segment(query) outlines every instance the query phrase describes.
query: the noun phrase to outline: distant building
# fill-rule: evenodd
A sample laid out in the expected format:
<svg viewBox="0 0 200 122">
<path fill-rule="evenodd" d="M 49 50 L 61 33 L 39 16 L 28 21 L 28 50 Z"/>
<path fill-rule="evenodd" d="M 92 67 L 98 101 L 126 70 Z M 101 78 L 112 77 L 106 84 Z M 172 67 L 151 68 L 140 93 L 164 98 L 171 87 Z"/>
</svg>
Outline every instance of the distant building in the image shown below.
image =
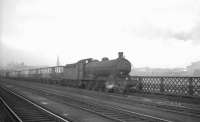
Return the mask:
<svg viewBox="0 0 200 122">
<path fill-rule="evenodd" d="M 200 69 L 197 69 L 193 71 L 193 76 L 197 76 L 200 77 Z"/>
<path fill-rule="evenodd" d="M 136 68 L 132 70 L 131 75 L 136 76 L 190 76 L 190 75 L 185 68 L 175 68 L 171 69 L 165 68 L 150 68 L 144 67 L 146 68 Z"/>
<path fill-rule="evenodd" d="M 193 76 L 198 76 L 196 75 L 200 76 L 200 61 L 196 61 L 198 62 L 193 62 L 191 65 L 187 66 L 187 69 L 189 73 L 195 75 Z"/>
<path fill-rule="evenodd" d="M 44 67 L 48 67 L 46 66 L 33 66 L 25 65 L 25 63 L 23 62 L 21 63 L 12 63 L 6 64 L 8 65 L 2 68 L 5 70 L 18 70 L 31 69 L 39 68 Z"/>
<path fill-rule="evenodd" d="M 187 66 L 187 69 L 190 70 L 200 69 L 200 61 L 196 61 L 198 62 L 193 62 L 191 65 Z"/>
<path fill-rule="evenodd" d="M 59 56 L 57 56 L 57 59 L 56 66 L 60 66 Z"/>
</svg>

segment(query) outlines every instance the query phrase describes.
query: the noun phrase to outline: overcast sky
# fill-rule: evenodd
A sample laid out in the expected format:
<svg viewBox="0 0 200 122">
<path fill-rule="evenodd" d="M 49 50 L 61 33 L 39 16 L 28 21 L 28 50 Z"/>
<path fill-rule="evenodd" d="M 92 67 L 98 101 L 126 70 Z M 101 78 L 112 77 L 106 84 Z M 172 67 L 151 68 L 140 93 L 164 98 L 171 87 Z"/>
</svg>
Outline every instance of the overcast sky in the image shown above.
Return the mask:
<svg viewBox="0 0 200 122">
<path fill-rule="evenodd" d="M 1 50 L 1 57 L 3 60 L 3 65 L 11 61 L 18 62 L 23 62 L 30 65 L 56 65 L 56 56 L 59 55 L 62 64 L 72 63 L 84 58 L 93 58 L 100 59 L 103 57 L 116 58 L 119 51 L 123 51 L 127 59 L 131 61 L 133 67 L 167 67 L 171 68 L 176 67 L 183 67 L 190 64 L 192 62 L 200 60 L 200 0 L 97 0 L 15 0 L 1 0 L 0 27 L 1 27 L 1 47 L 4 51 Z"/>
</svg>

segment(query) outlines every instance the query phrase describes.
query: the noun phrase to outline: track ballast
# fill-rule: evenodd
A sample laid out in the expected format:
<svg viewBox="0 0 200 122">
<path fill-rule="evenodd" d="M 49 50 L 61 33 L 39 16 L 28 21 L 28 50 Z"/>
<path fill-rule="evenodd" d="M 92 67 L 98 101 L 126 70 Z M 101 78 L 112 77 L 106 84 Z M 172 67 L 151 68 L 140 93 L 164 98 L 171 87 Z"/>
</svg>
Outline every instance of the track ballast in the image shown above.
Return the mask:
<svg viewBox="0 0 200 122">
<path fill-rule="evenodd" d="M 0 94 L 2 99 L 8 108 L 14 119 L 12 119 L 13 121 L 18 122 L 54 122 L 69 122 L 68 120 L 61 118 L 61 117 L 54 114 L 38 105 L 25 98 L 24 97 L 13 92 L 7 89 L 0 87 Z"/>
</svg>

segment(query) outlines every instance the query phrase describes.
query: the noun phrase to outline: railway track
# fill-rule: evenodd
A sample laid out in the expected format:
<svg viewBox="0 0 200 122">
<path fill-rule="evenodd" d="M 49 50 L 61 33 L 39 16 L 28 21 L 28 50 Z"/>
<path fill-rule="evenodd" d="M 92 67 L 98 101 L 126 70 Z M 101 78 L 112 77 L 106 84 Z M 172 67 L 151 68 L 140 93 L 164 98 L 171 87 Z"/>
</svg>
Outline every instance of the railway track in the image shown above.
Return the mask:
<svg viewBox="0 0 200 122">
<path fill-rule="evenodd" d="M 103 93 L 102 94 L 97 94 L 90 91 L 81 91 L 83 92 L 78 92 L 78 94 L 82 94 L 81 95 L 90 97 L 94 98 L 99 98 L 99 96 L 103 100 L 108 97 L 108 95 L 113 98 L 115 98 L 111 100 L 121 103 L 131 105 L 137 105 L 143 107 L 148 107 L 154 109 L 160 110 L 177 114 L 177 113 L 183 115 L 189 116 L 193 116 L 199 118 L 200 118 L 200 112 L 199 108 L 192 108 L 184 106 L 169 104 L 171 103 L 164 103 L 152 101 L 142 101 L 138 99 L 137 100 L 137 96 L 134 100 L 132 99 L 130 99 L 121 95 L 116 95 L 111 93 L 107 94 Z M 47 91 L 51 89 L 52 92 L 54 88 L 50 88 L 41 87 L 42 89 Z M 40 88 L 38 85 L 37 88 Z M 68 92 L 70 92 L 69 90 Z M 96 96 L 98 95 L 98 97 Z M 21 85 L 20 86 L 21 88 Z M 56 90 L 55 91 L 56 93 Z"/>
<path fill-rule="evenodd" d="M 81 109 L 88 111 L 93 113 L 104 117 L 115 121 L 124 122 L 131 122 L 135 121 L 146 122 L 171 122 L 168 120 L 164 119 L 142 114 L 135 112 L 129 111 L 125 109 L 121 109 L 119 108 L 106 105 L 104 105 L 96 103 L 81 99 L 82 98 L 75 98 L 72 96 L 66 96 L 59 94 L 55 92 L 53 93 L 49 91 L 40 89 L 26 88 L 28 87 L 19 86 L 22 87 L 24 89 L 29 90 L 33 93 L 39 94 L 39 95 L 47 97 L 50 99 L 62 101 L 62 103 Z"/>
<path fill-rule="evenodd" d="M 16 117 L 12 112 L 4 100 L 0 97 L 0 122 L 17 122 L 18 121 L 18 117 L 17 119 Z"/>
<path fill-rule="evenodd" d="M 175 102 L 165 101 L 162 100 L 162 102 L 160 101 L 153 100 L 143 97 L 131 96 L 119 94 L 111 93 L 103 93 L 99 94 L 94 92 L 81 90 L 83 91 L 81 92 L 77 92 L 73 90 L 72 90 L 75 94 L 79 94 L 91 97 L 96 98 L 97 95 L 98 97 L 99 98 L 106 99 L 108 96 L 113 98 L 111 99 L 114 100 L 118 102 L 130 105 L 138 105 L 147 106 L 153 108 L 162 109 L 163 111 L 167 111 L 175 113 L 179 113 L 185 115 L 193 116 L 195 117 L 199 117 L 200 119 L 200 106 L 194 105 L 196 106 L 192 106 L 192 104 L 188 104 L 188 106 L 182 105 L 177 103 L 177 105 Z M 128 97 L 132 97 L 132 99 L 130 98 Z M 69 90 L 70 93 L 71 90 Z M 191 106 L 193 107 L 190 107 Z"/>
<path fill-rule="evenodd" d="M 41 89 L 37 92 L 41 92 L 41 91 L 46 93 L 46 95 L 52 96 L 52 92 L 55 95 L 59 95 L 61 98 L 59 99 L 63 99 L 62 98 L 62 96 L 66 98 L 66 97 L 72 99 L 72 100 L 77 99 L 82 102 L 89 103 L 89 106 L 91 106 L 91 104 L 99 105 L 99 104 L 103 104 L 104 108 L 110 108 L 112 106 L 113 106 L 112 108 L 114 108 L 118 110 L 124 111 L 124 113 L 128 112 L 129 114 L 129 112 L 135 114 L 135 115 L 139 115 L 139 118 L 143 118 L 144 117 L 148 119 L 150 121 L 161 121 L 168 122 L 171 120 L 165 119 L 161 119 L 163 118 L 156 117 L 149 115 L 139 113 L 128 110 L 117 105 L 104 104 L 100 102 L 100 103 L 97 101 L 99 100 L 91 100 L 93 101 L 88 100 L 84 100 L 81 98 L 80 98 L 77 96 L 72 95 L 68 94 L 67 95 L 63 94 L 61 93 L 63 92 L 58 92 L 57 90 L 53 90 L 53 89 L 50 90 L 46 88 L 41 88 L 43 89 L 39 88 Z M 188 116 L 192 116 L 196 118 L 200 118 L 199 109 L 198 111 L 196 110 L 185 108 L 178 109 L 176 108 L 167 108 L 167 106 L 164 107 L 164 108 L 161 106 L 157 105 L 157 109 L 159 110 L 171 112 L 175 114 L 179 114 L 185 116 L 185 115 Z M 73 100 L 72 104 L 74 102 Z M 151 106 L 151 104 L 148 105 Z M 65 100 L 68 101 L 70 100 Z M 117 115 L 116 113 L 115 115 Z"/>
<path fill-rule="evenodd" d="M 99 93 L 98 96 L 102 97 L 103 100 L 105 95 L 108 96 L 108 95 L 114 98 L 115 99 L 116 99 L 122 103 L 129 104 L 129 105 L 133 105 L 133 102 L 135 106 L 137 103 L 137 105 L 150 107 L 154 109 L 159 109 L 163 111 L 169 111 L 167 112 L 177 113 L 189 116 L 192 116 L 200 118 L 200 111 L 199 107 L 195 106 L 192 106 L 192 107 L 179 104 L 178 102 L 178 104 L 171 102 L 163 102 L 147 101 L 143 100 L 145 101 L 138 100 L 142 97 L 130 96 L 133 97 L 134 97 L 134 99 L 130 99 L 129 100 L 128 95 L 124 95 L 111 93 L 101 93 L 101 96 Z M 86 96 L 90 94 L 91 92 L 92 91 L 81 90 L 84 91 L 79 93 L 85 95 L 86 95 Z M 94 92 L 94 95 L 92 93 L 92 97 L 93 96 L 96 96 Z"/>
<path fill-rule="evenodd" d="M 9 122 L 69 122 L 69 121 L 60 117 L 36 104 L 32 102 L 24 97 L 13 92 L 7 89 L 0 87 L 0 94 L 2 99 L 1 100 L 2 102 L 6 107 L 9 111 L 10 120 L 12 120 Z"/>
<path fill-rule="evenodd" d="M 175 102 L 171 102 L 167 101 L 168 102 L 154 101 L 152 100 L 144 97 L 130 96 L 135 99 L 131 99 L 127 97 L 129 96 L 116 95 L 116 94 L 109 93 L 109 96 L 113 96 L 112 97 L 117 99 L 123 103 L 130 104 L 130 105 L 134 103 L 135 104 L 141 105 L 150 106 L 154 108 L 159 108 L 165 111 L 169 111 L 174 113 L 178 113 L 182 114 L 187 115 L 198 117 L 200 118 L 200 111 L 199 106 L 197 107 L 196 105 L 197 108 L 185 106 L 177 103 L 176 105 Z M 143 101 L 139 99 L 144 99 L 144 101 Z"/>
</svg>

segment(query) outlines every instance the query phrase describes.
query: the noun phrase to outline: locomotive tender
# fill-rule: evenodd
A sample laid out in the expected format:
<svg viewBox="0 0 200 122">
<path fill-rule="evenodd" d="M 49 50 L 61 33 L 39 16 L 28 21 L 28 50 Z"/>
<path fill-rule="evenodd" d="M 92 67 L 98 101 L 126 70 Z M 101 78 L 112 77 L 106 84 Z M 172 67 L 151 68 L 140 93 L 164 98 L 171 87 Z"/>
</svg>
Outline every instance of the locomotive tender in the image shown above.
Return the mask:
<svg viewBox="0 0 200 122">
<path fill-rule="evenodd" d="M 129 74 L 131 70 L 131 64 L 128 60 L 124 58 L 123 53 L 124 52 L 119 52 L 118 55 L 119 55 L 117 59 L 110 60 L 107 58 L 103 58 L 102 61 L 94 60 L 92 58 L 86 59 L 81 60 L 76 63 L 72 64 L 68 64 L 64 66 L 46 67 L 44 68 L 30 69 L 18 71 L 11 71 L 7 73 L 7 77 L 10 78 L 18 79 L 29 80 L 48 83 L 55 84 L 59 84 L 69 86 L 77 87 L 81 88 L 88 89 L 103 91 L 112 91 L 123 92 L 127 90 L 129 88 L 134 86 L 135 84 L 131 82 Z"/>
</svg>

